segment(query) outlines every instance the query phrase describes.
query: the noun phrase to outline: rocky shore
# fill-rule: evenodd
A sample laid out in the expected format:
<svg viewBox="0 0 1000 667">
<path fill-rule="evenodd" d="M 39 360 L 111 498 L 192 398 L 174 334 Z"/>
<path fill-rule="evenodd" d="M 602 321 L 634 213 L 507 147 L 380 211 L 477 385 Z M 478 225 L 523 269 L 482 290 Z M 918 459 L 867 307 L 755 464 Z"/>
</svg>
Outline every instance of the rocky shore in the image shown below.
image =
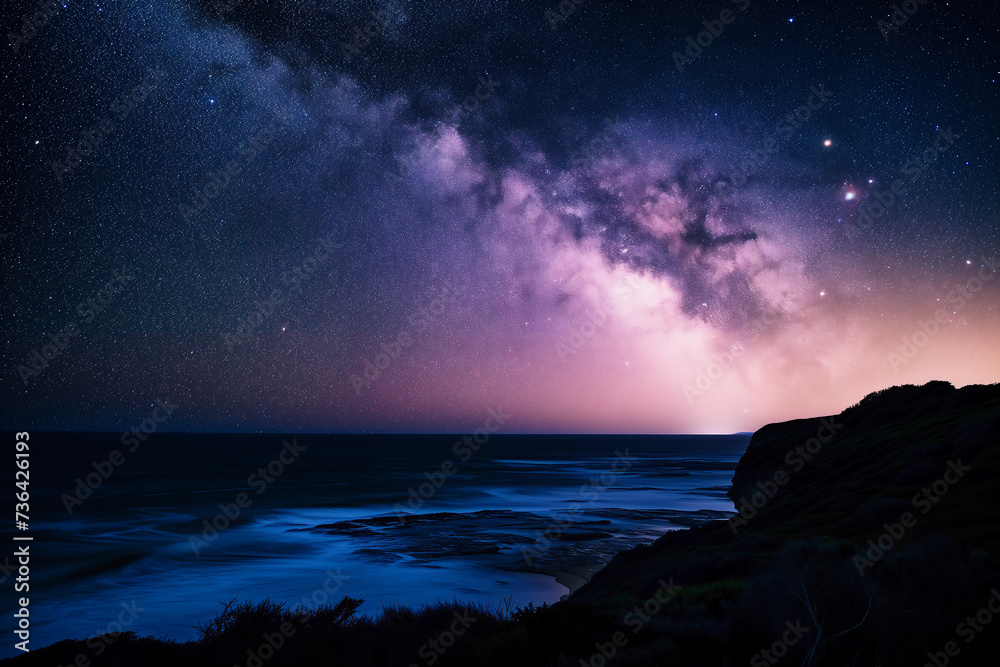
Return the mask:
<svg viewBox="0 0 1000 667">
<path fill-rule="evenodd" d="M 555 605 L 512 609 L 449 602 L 417 609 L 392 608 L 375 615 L 356 614 L 360 601 L 349 598 L 303 615 L 269 602 L 227 606 L 217 619 L 202 627 L 200 641 L 179 643 L 120 634 L 96 657 L 84 642 L 69 640 L 9 661 L 13 665 L 234 665 L 539 665 L 808 665 L 992 665 L 1000 642 L 1000 563 L 1000 385 L 953 387 L 944 381 L 877 391 L 839 414 L 768 425 L 756 432 L 738 465 L 728 494 L 736 514 L 664 513 L 664 522 L 689 522 L 690 528 L 667 532 L 651 544 L 623 550 L 595 573 L 606 549 L 616 546 L 613 518 L 574 526 L 532 565 L 558 577 L 574 593 Z M 309 528 L 314 532 L 378 537 L 371 558 L 435 558 L 457 549 L 490 557 L 524 544 L 543 518 L 528 513 L 495 512 L 489 536 L 473 533 L 469 519 L 460 514 L 427 515 L 409 520 L 346 521 Z"/>
</svg>

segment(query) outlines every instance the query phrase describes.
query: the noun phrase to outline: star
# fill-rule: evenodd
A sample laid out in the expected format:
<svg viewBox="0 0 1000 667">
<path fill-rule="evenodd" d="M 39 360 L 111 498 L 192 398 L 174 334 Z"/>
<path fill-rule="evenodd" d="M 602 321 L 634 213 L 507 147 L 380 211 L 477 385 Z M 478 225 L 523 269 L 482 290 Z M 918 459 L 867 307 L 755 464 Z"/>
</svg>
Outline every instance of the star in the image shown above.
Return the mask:
<svg viewBox="0 0 1000 667">
<path fill-rule="evenodd" d="M 31 395 L 0 388 L 0 403 L 59 429 L 126 426 L 149 388 L 141 369 L 162 358 L 168 389 L 207 409 L 168 423 L 173 428 L 371 430 L 452 432 L 482 422 L 475 396 L 486 381 L 499 396 L 516 395 L 527 380 L 545 400 L 518 399 L 524 429 L 698 429 L 742 413 L 742 396 L 754 396 L 754 413 L 789 419 L 808 415 L 814 402 L 839 403 L 803 379 L 790 403 L 754 385 L 775 357 L 806 368 L 828 339 L 840 366 L 884 358 L 901 344 L 888 322 L 911 335 L 909 290 L 921 285 L 943 290 L 956 273 L 969 280 L 991 254 L 971 244 L 996 237 L 998 212 L 990 187 L 997 160 L 962 147 L 994 130 L 973 108 L 975 86 L 996 85 L 996 64 L 977 48 L 991 33 L 976 22 L 954 21 L 926 47 L 969 56 L 949 77 L 949 125 L 921 125 L 934 58 L 906 62 L 919 86 L 902 86 L 888 107 L 837 90 L 837 72 L 868 67 L 869 46 L 900 44 L 928 25 L 922 14 L 885 35 L 870 21 L 861 35 L 845 27 L 842 7 L 814 4 L 806 18 L 831 28 L 816 32 L 809 67 L 785 67 L 790 34 L 769 24 L 794 2 L 756 23 L 757 41 L 736 22 L 742 67 L 731 71 L 666 55 L 691 45 L 656 15 L 602 23 L 584 4 L 567 17 L 505 3 L 478 3 L 483 19 L 467 29 L 451 11 L 431 7 L 432 32 L 415 16 L 375 22 L 357 2 L 337 13 L 358 60 L 390 51 L 403 67 L 373 68 L 333 55 L 306 15 L 284 14 L 277 34 L 268 15 L 253 16 L 245 0 L 218 1 L 242 9 L 211 20 L 212 38 L 153 2 L 114 10 L 141 32 L 170 25 L 171 39 L 151 51 L 127 30 L 108 52 L 84 30 L 62 30 L 64 15 L 18 49 L 18 66 L 36 85 L 14 89 L 6 102 L 18 128 L 2 154 L 14 165 L 1 181 L 30 215 L 16 215 L 0 238 L 21 270 L 11 294 L 22 322 L 9 370 L 23 365 Z M 34 348 L 49 350 L 78 303 L 104 291 L 119 256 L 126 266 L 149 264 L 39 376 L 29 374 Z M 982 317 L 952 364 L 940 362 L 967 340 L 955 331 L 918 358 L 946 380 L 988 377 L 990 358 L 976 353 L 1000 341 Z M 760 337 L 727 351 L 745 360 L 697 410 L 689 410 L 684 392 L 646 399 L 657 387 L 689 384 L 733 335 L 760 313 Z M 119 331 L 125 300 L 159 287 L 169 290 L 169 311 L 185 323 L 162 335 L 138 316 L 124 330 L 127 354 L 100 332 Z M 440 57 L 458 28 L 474 43 L 489 39 L 492 20 L 501 18 L 511 33 L 569 35 L 541 46 L 510 38 L 496 54 L 474 49 L 455 62 Z M 100 124 L 113 111 L 99 99 L 91 115 L 67 118 L 46 102 L 63 99 L 68 109 L 94 101 L 88 87 L 109 85 L 134 99 L 127 128 Z M 541 66 L 584 62 L 601 76 L 585 96 L 535 75 Z M 683 92 L 663 90 L 647 101 L 647 42 L 663 44 L 666 69 L 676 64 Z M 112 394 L 66 407 L 35 404 L 38 395 L 100 378 Z M 845 395 L 900 382 L 894 369 L 883 362 L 859 375 L 843 375 Z M 619 400 L 618 376 L 628 378 L 628 417 L 561 398 L 575 382 L 589 401 Z M 44 54 L 55 38 L 76 61 L 65 77 L 47 78 Z M 63 267 L 46 256 L 47 242 L 64 236 L 74 249 Z M 214 89 L 228 97 L 220 116 L 205 113 L 197 98 Z M 66 200 L 96 193 L 102 202 L 63 217 Z M 439 286 L 439 277 L 467 281 L 459 299 Z M 74 253 L 95 257 L 76 286 Z M 827 157 L 833 136 L 848 129 L 843 149 Z M 964 273 L 951 264 L 960 248 L 970 252 Z M 911 183 L 921 191 L 890 192 L 889 183 Z M 148 160 L 147 147 L 180 144 Z M 973 309 L 988 307 L 985 282 Z M 839 290 L 837 299 L 818 286 L 829 280 Z M 392 370 L 376 368 L 400 349 Z M 781 90 L 772 90 L 774 68 L 782 72 Z M 551 359 L 573 365 L 539 371 Z M 565 127 L 553 138 L 550 125 L 557 117 Z M 327 231 L 345 235 L 337 249 Z M 674 100 L 693 113 L 675 113 Z"/>
</svg>

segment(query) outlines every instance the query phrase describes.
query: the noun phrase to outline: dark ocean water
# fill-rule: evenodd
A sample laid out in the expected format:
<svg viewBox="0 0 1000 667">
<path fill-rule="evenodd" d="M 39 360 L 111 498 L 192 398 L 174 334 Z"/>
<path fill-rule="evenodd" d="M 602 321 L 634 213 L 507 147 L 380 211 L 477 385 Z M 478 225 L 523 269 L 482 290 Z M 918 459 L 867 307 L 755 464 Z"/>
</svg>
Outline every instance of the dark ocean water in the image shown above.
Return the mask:
<svg viewBox="0 0 1000 667">
<path fill-rule="evenodd" d="M 476 450 L 455 444 L 459 436 L 229 435 L 154 434 L 130 453 L 117 434 L 35 433 L 31 435 L 31 645 L 33 650 L 65 638 L 83 638 L 120 629 L 181 640 L 195 637 L 194 624 L 211 619 L 227 599 L 271 599 L 308 606 L 349 596 L 364 598 L 364 612 L 392 603 L 417 604 L 456 598 L 494 603 L 554 602 L 569 591 L 563 583 L 578 584 L 620 550 L 656 539 L 663 532 L 727 516 L 733 505 L 724 495 L 750 436 L 492 436 Z M 81 503 L 70 502 L 78 483 L 89 475 L 101 484 Z M 4 614 L 14 611 L 13 580 L 4 581 Z M 117 448 L 125 461 L 116 466 L 101 465 Z M 16 654 L 8 641 L 1 656 Z M 112 474 L 104 480 L 92 463 Z"/>
</svg>

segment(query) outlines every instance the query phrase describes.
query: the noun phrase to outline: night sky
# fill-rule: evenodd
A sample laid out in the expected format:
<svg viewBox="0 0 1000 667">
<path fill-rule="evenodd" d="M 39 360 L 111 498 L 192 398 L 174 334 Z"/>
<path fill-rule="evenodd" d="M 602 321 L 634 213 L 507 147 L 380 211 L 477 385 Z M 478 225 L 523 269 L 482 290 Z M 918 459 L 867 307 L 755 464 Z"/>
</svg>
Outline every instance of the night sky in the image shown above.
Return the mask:
<svg viewBox="0 0 1000 667">
<path fill-rule="evenodd" d="M 943 2 L 880 2 L 564 2 L 260 1 L 68 2 L 51 6 L 16 0 L 3 8 L 2 187 L 3 330 L 0 428 L 121 431 L 152 415 L 158 398 L 179 405 L 160 427 L 165 430 L 464 432 L 482 426 L 492 408 L 511 414 L 504 430 L 535 432 L 723 433 L 753 430 L 771 421 L 834 413 L 882 387 L 940 379 L 960 384 L 997 382 L 1000 369 L 1000 225 L 998 221 L 998 21 L 995 2 Z"/>
</svg>

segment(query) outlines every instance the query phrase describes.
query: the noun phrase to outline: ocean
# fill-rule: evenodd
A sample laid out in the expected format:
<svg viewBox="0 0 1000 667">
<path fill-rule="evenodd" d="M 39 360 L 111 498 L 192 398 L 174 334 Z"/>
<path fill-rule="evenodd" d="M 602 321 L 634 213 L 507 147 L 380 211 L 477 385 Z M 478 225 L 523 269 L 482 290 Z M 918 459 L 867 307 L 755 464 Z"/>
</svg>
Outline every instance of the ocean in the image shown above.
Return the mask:
<svg viewBox="0 0 1000 667">
<path fill-rule="evenodd" d="M 195 625 L 212 619 L 227 600 L 274 600 L 309 607 L 350 596 L 365 599 L 361 611 L 374 612 L 389 604 L 415 605 L 456 598 L 495 605 L 555 602 L 580 585 L 619 551 L 654 540 L 665 532 L 732 515 L 733 508 L 725 493 L 750 436 L 584 436 L 490 435 L 475 439 L 447 435 L 185 434 L 154 433 L 145 441 L 120 441 L 120 433 L 31 433 L 30 537 L 31 574 L 29 595 L 33 650 L 67 638 L 80 639 L 122 630 L 182 641 L 196 637 Z M 4 614 L 15 610 L 11 570 L 5 569 Z M 8 641 L 2 658 L 18 653 Z"/>
</svg>

